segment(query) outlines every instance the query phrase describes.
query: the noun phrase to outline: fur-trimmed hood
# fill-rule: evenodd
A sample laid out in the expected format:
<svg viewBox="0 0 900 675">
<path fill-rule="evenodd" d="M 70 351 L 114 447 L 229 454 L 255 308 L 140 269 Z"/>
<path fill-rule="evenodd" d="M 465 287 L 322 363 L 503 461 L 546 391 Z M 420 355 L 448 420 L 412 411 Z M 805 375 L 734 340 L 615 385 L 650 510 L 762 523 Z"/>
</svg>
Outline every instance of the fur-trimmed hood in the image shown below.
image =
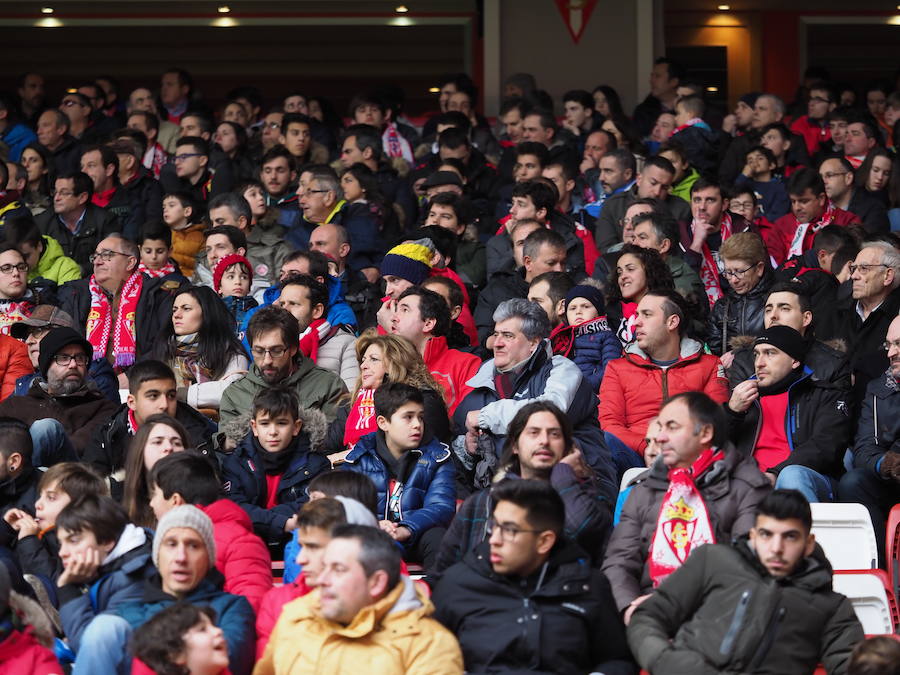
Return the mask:
<svg viewBox="0 0 900 675">
<path fill-rule="evenodd" d="M 308 408 L 299 408 L 299 418 L 302 423 L 302 433 L 306 433 L 310 440 L 311 451 L 319 453 L 323 452 L 325 444 L 328 426 L 325 414 L 320 410 Z M 220 424 L 219 428 L 220 434 L 224 434 L 225 438 L 237 446 L 250 430 L 250 414 L 246 413 Z"/>
<path fill-rule="evenodd" d="M 739 335 L 729 339 L 729 347 L 733 350 L 748 349 L 752 350 L 756 337 L 751 335 Z M 827 346 L 836 351 L 846 354 L 848 350 L 848 346 L 846 341 L 840 338 L 835 338 L 821 342 Z"/>
</svg>

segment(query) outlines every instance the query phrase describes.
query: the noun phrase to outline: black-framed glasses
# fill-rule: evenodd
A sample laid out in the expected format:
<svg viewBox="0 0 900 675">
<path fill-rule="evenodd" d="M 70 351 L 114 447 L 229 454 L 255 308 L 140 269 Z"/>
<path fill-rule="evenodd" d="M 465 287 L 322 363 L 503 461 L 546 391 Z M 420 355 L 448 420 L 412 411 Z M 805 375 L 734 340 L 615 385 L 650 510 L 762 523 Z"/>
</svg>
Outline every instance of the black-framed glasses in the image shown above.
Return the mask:
<svg viewBox="0 0 900 675">
<path fill-rule="evenodd" d="M 536 534 L 541 532 L 541 530 L 520 528 L 516 526 L 498 523 L 493 519 L 489 519 L 486 524 L 486 531 L 489 536 L 492 534 L 495 528 L 500 532 L 502 540 L 509 542 L 514 541 L 517 536 L 521 533 L 532 533 Z"/>
<path fill-rule="evenodd" d="M 269 355 L 273 358 L 280 358 L 288 351 L 287 347 L 278 346 L 266 349 L 259 347 L 255 347 L 251 348 L 251 352 L 255 360 L 256 359 L 261 359 L 268 355 Z"/>
<path fill-rule="evenodd" d="M 196 157 L 205 156 L 204 153 L 182 153 L 174 156 L 173 160 L 177 162 L 184 161 L 190 158 Z"/>
<path fill-rule="evenodd" d="M 91 254 L 89 257 L 89 262 L 92 264 L 98 259 L 108 262 L 112 260 L 115 255 L 119 255 L 129 257 L 129 254 L 116 251 L 109 250 L 105 250 L 98 253 Z"/>
<path fill-rule="evenodd" d="M 858 270 L 863 274 L 867 274 L 872 268 L 877 267 L 890 267 L 889 265 L 882 263 L 876 264 L 851 264 L 847 267 L 852 275 Z"/>
<path fill-rule="evenodd" d="M 20 273 L 24 273 L 28 271 L 28 265 L 25 263 L 21 263 L 17 264 L 8 264 L 0 265 L 0 274 L 6 275 L 11 274 L 14 270 Z"/>
<path fill-rule="evenodd" d="M 85 366 L 88 362 L 88 358 L 86 354 L 57 354 L 53 356 L 53 360 L 57 365 L 64 366 L 68 366 L 73 360 L 79 366 Z"/>
<path fill-rule="evenodd" d="M 727 269 L 723 270 L 723 275 L 729 278 L 741 278 L 750 270 L 757 266 L 760 263 L 755 263 L 742 270 L 731 270 Z"/>
</svg>

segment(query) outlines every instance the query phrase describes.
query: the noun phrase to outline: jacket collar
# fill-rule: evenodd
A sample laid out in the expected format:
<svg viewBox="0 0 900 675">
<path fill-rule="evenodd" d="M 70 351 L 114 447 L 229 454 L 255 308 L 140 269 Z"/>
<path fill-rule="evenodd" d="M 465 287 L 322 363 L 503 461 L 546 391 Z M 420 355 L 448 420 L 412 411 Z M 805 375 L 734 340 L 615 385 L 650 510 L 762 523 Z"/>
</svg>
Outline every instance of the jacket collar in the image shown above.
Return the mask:
<svg viewBox="0 0 900 675">
<path fill-rule="evenodd" d="M 553 358 L 552 350 L 549 339 L 543 339 L 526 363 L 516 382 L 516 390 L 523 377 L 529 377 L 547 361 Z M 475 374 L 466 384 L 474 388 L 487 388 L 495 392 L 494 376 L 496 372 L 493 358 L 483 363 Z"/>
<path fill-rule="evenodd" d="M 696 360 L 702 353 L 702 344 L 690 337 L 682 337 L 680 344 L 680 351 L 679 358 L 675 365 L 679 365 L 684 362 Z M 635 364 L 656 367 L 648 355 L 640 348 L 635 339 L 625 347 L 624 354 L 627 359 Z"/>
</svg>

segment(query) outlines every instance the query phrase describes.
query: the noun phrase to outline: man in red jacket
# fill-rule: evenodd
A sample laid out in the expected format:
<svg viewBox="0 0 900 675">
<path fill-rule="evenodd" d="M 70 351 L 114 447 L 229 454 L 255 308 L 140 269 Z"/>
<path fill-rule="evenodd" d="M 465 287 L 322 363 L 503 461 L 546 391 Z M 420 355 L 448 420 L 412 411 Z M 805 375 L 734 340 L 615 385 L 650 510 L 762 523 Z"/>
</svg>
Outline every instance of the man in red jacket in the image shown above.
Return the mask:
<svg viewBox="0 0 900 675">
<path fill-rule="evenodd" d="M 810 157 L 815 156 L 819 150 L 819 146 L 831 140 L 831 133 L 828 120 L 828 116 L 835 108 L 837 104 L 837 93 L 832 85 L 821 81 L 812 84 L 809 93 L 809 100 L 807 104 L 807 114 L 796 119 L 790 126 L 790 131 L 803 137 Z"/>
<path fill-rule="evenodd" d="M 788 191 L 791 202 L 791 212 L 776 220 L 774 232 L 767 242 L 770 256 L 780 265 L 788 258 L 801 255 L 811 248 L 816 233 L 826 226 L 832 224 L 842 226 L 861 225 L 860 219 L 853 214 L 836 207 L 828 200 L 823 179 L 815 169 L 805 168 L 793 173 L 788 182 Z"/>
<path fill-rule="evenodd" d="M 450 324 L 449 310 L 445 301 L 438 293 L 419 287 L 410 287 L 399 296 L 396 309 L 391 322 L 391 332 L 407 339 L 417 348 L 431 374 L 444 388 L 448 410 L 451 416 L 459 403 L 472 389 L 467 383 L 477 372 L 481 364 L 480 358 L 472 354 L 448 348 L 446 338 Z"/>
<path fill-rule="evenodd" d="M 689 311 L 683 298 L 675 291 L 651 291 L 642 298 L 637 307 L 637 318 L 634 326 L 635 340 L 626 347 L 624 356 L 609 362 L 600 388 L 599 417 L 607 442 L 620 470 L 628 467 L 622 462 L 630 457 L 630 466 L 644 466 L 643 455 L 649 421 L 658 415 L 664 401 L 676 394 L 688 391 L 702 391 L 719 404 L 729 399 L 728 384 L 724 370 L 718 357 L 703 352 L 703 345 L 687 336 Z"/>
<path fill-rule="evenodd" d="M 221 487 L 214 468 L 206 457 L 190 452 L 179 452 L 166 456 L 155 464 L 150 476 L 151 496 L 150 505 L 159 521 L 171 509 L 184 504 L 196 506 L 208 516 L 213 524 L 213 534 L 216 546 L 216 566 L 225 578 L 224 591 L 246 597 L 254 610 L 258 610 L 263 596 L 272 588 L 271 560 L 268 550 L 262 539 L 254 533 L 249 515 L 233 501 L 220 497 Z"/>
</svg>

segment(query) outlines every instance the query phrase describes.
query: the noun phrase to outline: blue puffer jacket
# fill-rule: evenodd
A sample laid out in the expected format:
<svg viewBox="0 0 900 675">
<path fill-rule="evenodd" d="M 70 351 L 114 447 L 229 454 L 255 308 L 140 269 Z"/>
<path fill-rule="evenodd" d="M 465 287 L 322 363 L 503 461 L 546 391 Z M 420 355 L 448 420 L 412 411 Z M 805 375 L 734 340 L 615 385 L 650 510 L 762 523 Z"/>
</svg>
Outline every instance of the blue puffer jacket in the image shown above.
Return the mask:
<svg viewBox="0 0 900 675">
<path fill-rule="evenodd" d="M 268 492 L 265 471 L 258 455 L 263 452 L 252 433 L 248 433 L 233 453 L 224 456 L 222 462 L 222 477 L 225 495 L 244 509 L 250 516 L 256 533 L 266 541 L 279 542 L 287 537 L 284 528 L 285 524 L 308 500 L 307 485 L 316 475 L 331 470 L 327 457 L 311 452 L 308 434 L 301 432 L 292 445 L 294 454 L 278 485 L 277 504 L 271 509 L 266 508 Z"/>
<path fill-rule="evenodd" d="M 455 514 L 456 498 L 455 469 L 448 446 L 434 439 L 423 447 L 410 451 L 420 456 L 403 482 L 404 486 L 400 502 L 401 519 L 397 524 L 407 527 L 412 533 L 412 537 L 406 543 L 407 547 L 413 545 L 426 530 L 435 527 L 447 527 Z M 375 485 L 378 493 L 378 505 L 376 517 L 388 520 L 388 497 L 390 478 L 389 473 L 376 448 L 380 431 L 364 435 L 349 452 L 341 469 L 361 473 L 369 477 Z"/>
<path fill-rule="evenodd" d="M 245 597 L 223 592 L 222 587 L 224 578 L 214 567 L 194 590 L 180 599 L 192 605 L 212 607 L 216 613 L 216 625 L 222 629 L 228 648 L 230 672 L 234 675 L 249 675 L 253 668 L 256 637 L 254 611 Z M 122 606 L 113 612 L 128 621 L 132 628 L 137 628 L 161 611 L 175 603 L 179 599 L 162 592 L 160 577 L 156 575 L 145 583 L 143 595 L 139 601 Z"/>
<path fill-rule="evenodd" d="M 116 545 L 127 546 L 129 541 L 134 543 L 133 548 L 100 567 L 97 580 L 90 584 L 85 594 L 80 585 L 66 585 L 58 591 L 61 604 L 60 617 L 70 648 L 77 653 L 80 646 L 80 637 L 91 621 L 99 614 L 112 611 L 129 603 L 140 601 L 144 592 L 144 581 L 156 573 L 151 557 L 152 533 L 129 523 Z"/>
<path fill-rule="evenodd" d="M 578 366 L 594 393 L 598 392 L 608 362 L 622 356 L 622 345 L 615 333 L 609 329 L 609 325 L 605 315 L 595 319 L 555 331 L 551 339 L 554 353 L 568 357 Z M 568 347 L 564 350 L 562 345 L 568 341 Z"/>
</svg>

